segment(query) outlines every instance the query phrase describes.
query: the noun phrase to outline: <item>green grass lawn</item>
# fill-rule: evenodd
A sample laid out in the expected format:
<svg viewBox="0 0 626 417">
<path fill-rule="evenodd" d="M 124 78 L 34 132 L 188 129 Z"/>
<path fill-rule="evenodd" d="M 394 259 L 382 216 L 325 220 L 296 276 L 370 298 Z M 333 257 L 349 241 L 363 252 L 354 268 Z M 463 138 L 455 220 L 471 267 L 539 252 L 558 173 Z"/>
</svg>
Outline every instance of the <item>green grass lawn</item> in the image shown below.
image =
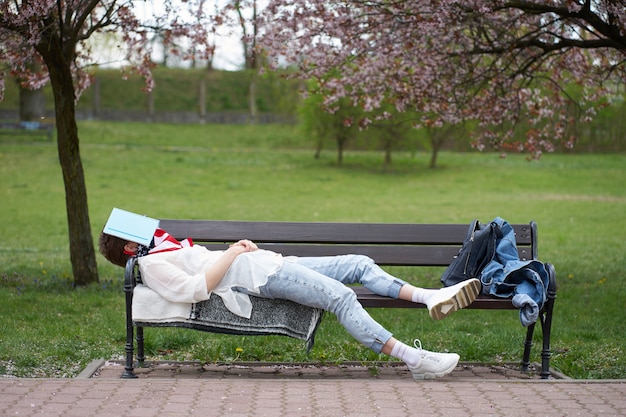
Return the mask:
<svg viewBox="0 0 626 417">
<path fill-rule="evenodd" d="M 187 126 L 86 122 L 80 124 L 81 150 L 86 176 L 94 240 L 114 206 L 159 218 L 229 219 L 236 220 L 468 223 L 475 217 L 487 222 L 498 215 L 514 223 L 535 220 L 539 225 L 539 258 L 555 264 L 559 286 L 553 331 L 553 366 L 573 378 L 626 378 L 624 306 L 626 258 L 624 254 L 626 231 L 626 155 L 546 155 L 539 161 L 528 162 L 524 156 L 471 153 L 441 153 L 438 170 L 427 169 L 429 153 L 395 153 L 392 169 L 384 169 L 382 152 L 347 152 L 343 166 L 337 166 L 334 148 L 325 150 L 319 160 L 295 126 Z M 24 376 L 75 376 L 91 359 L 123 357 L 125 336 L 121 269 L 110 265 L 98 254 L 100 283 L 84 289 L 71 287 L 64 191 L 55 145 L 0 142 L 0 195 L 3 217 L 0 227 L 0 374 Z M 171 329 L 146 329 L 149 358 L 190 359 L 203 361 L 254 360 L 303 361 L 385 360 L 359 345 L 328 314 L 320 328 L 313 351 L 307 356 L 302 341 L 281 337 L 238 337 Z M 419 337 L 426 349 L 457 351 L 465 361 L 508 362 L 520 359 L 524 331 L 515 311 L 461 311 L 445 321 L 433 322 L 423 310 L 377 310 L 372 315 L 407 343 Z M 418 285 L 437 286 L 441 269 L 389 269 Z M 536 338 L 532 361 L 539 362 L 540 340 Z"/>
</svg>

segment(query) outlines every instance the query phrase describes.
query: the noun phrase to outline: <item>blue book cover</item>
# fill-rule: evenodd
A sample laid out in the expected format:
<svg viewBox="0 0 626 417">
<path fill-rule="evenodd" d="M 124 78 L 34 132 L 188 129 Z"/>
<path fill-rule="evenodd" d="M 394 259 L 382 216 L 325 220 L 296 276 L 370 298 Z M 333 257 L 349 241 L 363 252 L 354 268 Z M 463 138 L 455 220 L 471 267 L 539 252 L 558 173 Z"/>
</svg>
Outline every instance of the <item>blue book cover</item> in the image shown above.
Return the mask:
<svg viewBox="0 0 626 417">
<path fill-rule="evenodd" d="M 127 211 L 114 207 L 105 226 L 103 232 L 111 235 L 147 246 L 149 245 L 159 224 L 159 220 Z"/>
</svg>

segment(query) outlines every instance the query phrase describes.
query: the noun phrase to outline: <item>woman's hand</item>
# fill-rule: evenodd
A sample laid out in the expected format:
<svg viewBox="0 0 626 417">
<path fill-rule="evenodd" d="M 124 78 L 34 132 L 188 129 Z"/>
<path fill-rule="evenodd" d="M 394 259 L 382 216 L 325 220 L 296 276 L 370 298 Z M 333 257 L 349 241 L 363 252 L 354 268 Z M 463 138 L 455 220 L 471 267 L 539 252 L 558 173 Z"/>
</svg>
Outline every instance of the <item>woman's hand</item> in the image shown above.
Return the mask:
<svg viewBox="0 0 626 417">
<path fill-rule="evenodd" d="M 256 244 L 250 240 L 244 239 L 230 245 L 229 248 L 236 250 L 240 253 L 248 252 L 252 252 L 258 250 L 258 248 Z"/>
<path fill-rule="evenodd" d="M 209 269 L 205 271 L 205 275 L 207 290 L 210 291 L 217 286 L 232 264 L 237 257 L 238 256 L 243 253 L 256 251 L 258 248 L 256 244 L 249 240 L 241 240 L 232 244 L 222 255 Z"/>
</svg>

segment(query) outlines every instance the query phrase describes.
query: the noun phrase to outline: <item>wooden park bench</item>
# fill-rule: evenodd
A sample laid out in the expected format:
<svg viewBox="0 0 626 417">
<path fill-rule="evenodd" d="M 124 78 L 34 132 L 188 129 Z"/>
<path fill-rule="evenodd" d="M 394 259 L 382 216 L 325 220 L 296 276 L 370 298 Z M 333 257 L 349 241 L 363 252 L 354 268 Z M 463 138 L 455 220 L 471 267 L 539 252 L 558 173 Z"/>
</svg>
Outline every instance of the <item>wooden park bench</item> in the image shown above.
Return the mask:
<svg viewBox="0 0 626 417">
<path fill-rule="evenodd" d="M 23 136 L 45 136 L 49 141 L 53 141 L 54 124 L 50 122 L 42 121 L 1 122 L 0 120 L 0 135 Z"/>
<path fill-rule="evenodd" d="M 416 224 L 280 222 L 189 220 L 160 220 L 160 227 L 178 239 L 192 238 L 194 242 L 215 250 L 227 249 L 228 244 L 243 239 L 250 239 L 263 249 L 271 250 L 285 255 L 306 256 L 325 256 L 347 254 L 362 254 L 370 257 L 381 266 L 442 267 L 449 265 L 458 252 L 467 233 L 468 224 Z M 136 328 L 137 358 L 139 366 L 144 364 L 143 326 L 151 326 L 150 323 L 136 323 L 133 319 L 132 303 L 134 288 L 141 280 L 135 260 L 131 258 L 127 266 L 125 279 L 127 330 L 125 378 L 133 378 L 134 343 L 133 332 Z M 552 264 L 546 264 L 549 277 L 546 302 L 540 312 L 538 320 L 542 327 L 543 345 L 541 353 L 541 378 L 550 378 L 550 342 L 553 308 L 556 296 L 556 275 Z M 534 221 L 527 224 L 513 224 L 520 260 L 537 259 L 537 226 Z M 367 308 L 425 308 L 425 305 L 379 296 L 360 286 L 353 287 L 362 305 Z M 516 309 L 510 299 L 484 295 L 480 295 L 467 309 L 506 310 Z M 521 371 L 529 371 L 535 322 L 526 329 L 521 365 Z"/>
</svg>

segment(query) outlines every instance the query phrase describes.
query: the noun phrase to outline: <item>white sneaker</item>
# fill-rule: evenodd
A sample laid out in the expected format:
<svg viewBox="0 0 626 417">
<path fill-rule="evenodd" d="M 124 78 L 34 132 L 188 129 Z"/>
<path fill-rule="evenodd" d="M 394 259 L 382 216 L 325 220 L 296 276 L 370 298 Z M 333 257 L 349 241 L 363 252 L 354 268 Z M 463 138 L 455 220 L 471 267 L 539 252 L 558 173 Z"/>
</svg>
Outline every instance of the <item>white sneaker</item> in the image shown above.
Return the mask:
<svg viewBox="0 0 626 417">
<path fill-rule="evenodd" d="M 415 347 L 420 351 L 421 355 L 419 363 L 415 367 L 408 366 L 415 380 L 433 379 L 442 377 L 452 372 L 456 367 L 460 358 L 458 354 L 454 353 L 438 353 L 432 352 L 422 349 L 420 341 L 416 339 L 414 342 Z"/>
<path fill-rule="evenodd" d="M 480 280 L 476 279 L 470 279 L 449 287 L 442 288 L 428 300 L 427 305 L 431 318 L 435 320 L 440 320 L 446 317 L 450 314 L 458 310 L 466 307 L 474 301 L 480 292 L 482 286 Z"/>
</svg>

